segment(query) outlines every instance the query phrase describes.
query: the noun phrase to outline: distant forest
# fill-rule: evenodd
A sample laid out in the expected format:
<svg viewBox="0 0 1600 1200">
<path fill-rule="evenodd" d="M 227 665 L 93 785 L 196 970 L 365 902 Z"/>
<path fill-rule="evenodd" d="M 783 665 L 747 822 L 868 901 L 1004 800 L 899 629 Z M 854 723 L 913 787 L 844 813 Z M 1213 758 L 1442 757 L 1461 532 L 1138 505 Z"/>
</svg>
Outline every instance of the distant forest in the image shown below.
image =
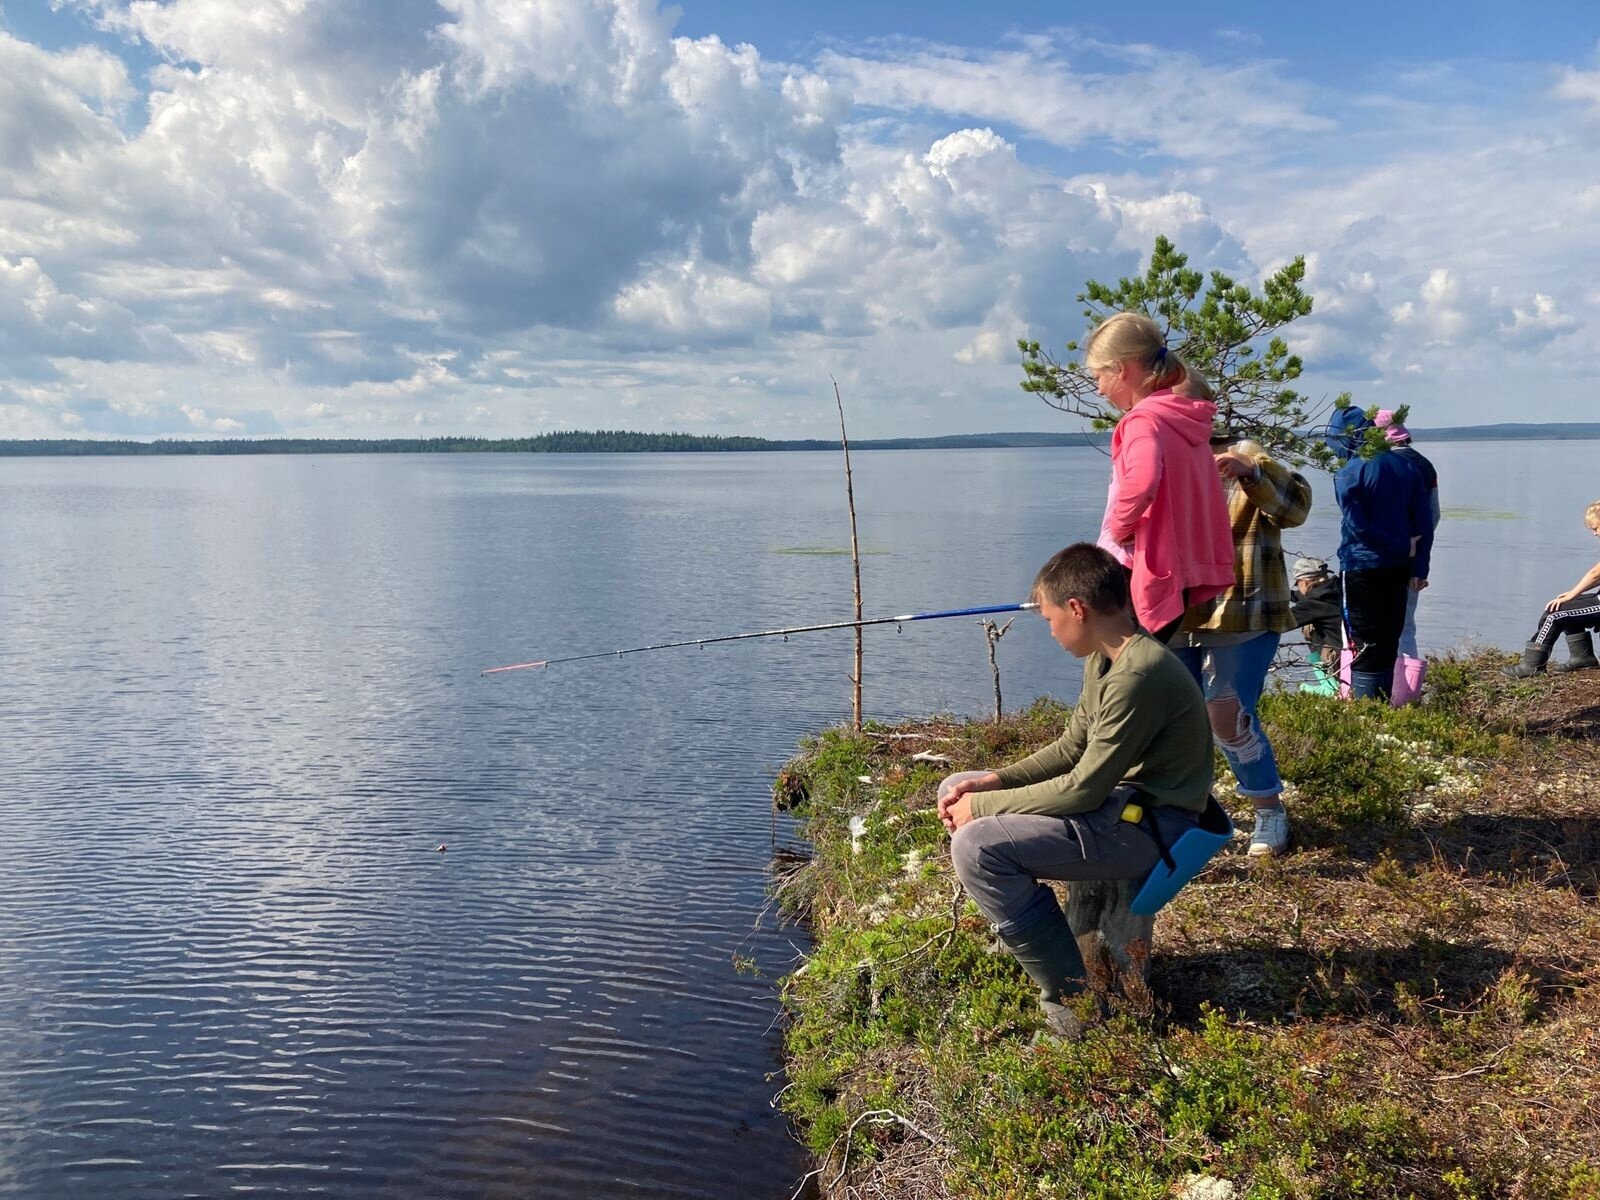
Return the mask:
<svg viewBox="0 0 1600 1200">
<path fill-rule="evenodd" d="M 820 439 L 777 440 L 745 436 L 700 435 L 602 430 L 557 432 L 522 438 L 493 439 L 458 437 L 415 439 L 297 439 L 283 438 L 203 440 L 166 439 L 147 442 L 122 440 L 53 439 L 0 441 L 0 456 L 107 456 L 152 455 L 477 453 L 593 453 L 811 451 L 838 450 L 840 441 Z M 868 439 L 850 442 L 854 449 L 992 448 L 1106 444 L 1109 434 L 1067 433 L 1003 433 L 922 438 Z"/>
<path fill-rule="evenodd" d="M 214 440 L 165 439 L 152 441 L 72 439 L 0 440 L 0 456 L 132 456 L 165 455 L 466 453 L 588 453 L 822 451 L 839 449 L 839 441 L 826 439 L 779 440 L 756 437 L 602 430 L 557 432 L 522 438 L 441 437 L 420 439 L 348 439 L 238 438 Z M 1110 433 L 1086 432 L 1021 432 L 860 440 L 850 443 L 856 450 L 1059 447 L 1109 444 Z M 1600 423 L 1512 424 L 1413 430 L 1419 443 L 1473 440 L 1600 440 Z"/>
</svg>

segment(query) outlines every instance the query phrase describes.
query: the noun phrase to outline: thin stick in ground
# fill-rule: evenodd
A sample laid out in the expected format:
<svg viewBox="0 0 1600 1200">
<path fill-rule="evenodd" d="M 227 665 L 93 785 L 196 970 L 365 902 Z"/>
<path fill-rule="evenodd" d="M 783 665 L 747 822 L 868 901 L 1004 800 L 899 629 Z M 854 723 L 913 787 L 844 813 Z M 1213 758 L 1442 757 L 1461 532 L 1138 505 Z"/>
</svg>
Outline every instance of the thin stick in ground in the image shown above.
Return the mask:
<svg viewBox="0 0 1600 1200">
<path fill-rule="evenodd" d="M 997 722 L 1002 719 L 1003 713 L 1001 690 L 1001 679 L 996 656 L 997 643 L 1009 629 L 1015 617 L 1007 620 L 1003 626 L 998 626 L 993 620 L 987 619 L 980 622 L 985 631 L 988 645 L 988 654 L 993 678 L 994 698 L 994 718 Z"/>
<path fill-rule="evenodd" d="M 859 623 L 863 615 L 860 558 L 849 449 L 842 399 L 837 381 L 831 377 L 839 414 L 850 526 L 854 592 L 855 618 Z M 862 682 L 864 647 L 864 633 L 859 624 L 855 630 L 854 651 L 854 670 L 852 676 L 852 726 L 858 733 L 862 726 Z"/>
</svg>

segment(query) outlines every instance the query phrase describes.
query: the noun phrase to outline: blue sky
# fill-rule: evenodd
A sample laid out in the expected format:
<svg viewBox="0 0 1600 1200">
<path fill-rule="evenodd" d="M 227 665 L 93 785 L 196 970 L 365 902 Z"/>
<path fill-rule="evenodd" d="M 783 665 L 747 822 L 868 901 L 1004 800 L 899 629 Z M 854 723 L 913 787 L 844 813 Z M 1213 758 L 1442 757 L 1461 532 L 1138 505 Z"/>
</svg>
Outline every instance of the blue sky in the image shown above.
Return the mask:
<svg viewBox="0 0 1600 1200">
<path fill-rule="evenodd" d="M 804 4 L 757 4 L 739 0 L 691 0 L 680 5 L 679 33 L 696 37 L 715 34 L 730 42 L 750 41 L 772 57 L 805 59 L 821 45 L 906 37 L 981 48 L 1013 36 L 1054 27 L 1073 27 L 1096 39 L 1199 49 L 1217 45 L 1240 54 L 1258 53 L 1290 59 L 1308 78 L 1331 83 L 1385 61 L 1434 61 L 1451 58 L 1516 60 L 1557 58 L 1571 50 L 1574 31 L 1596 27 L 1595 7 L 1584 0 L 1559 0 L 1540 7 L 1538 20 L 1530 20 L 1527 8 L 1486 0 L 1412 4 L 1355 0 L 1335 5 L 1285 4 L 1278 0 L 1232 0 L 1225 4 L 1152 2 L 1130 5 L 1019 1 L 991 7 L 964 0 L 934 0 L 922 3 L 851 3 L 846 0 L 820 0 Z"/>
<path fill-rule="evenodd" d="M 861 437 L 1074 425 L 1017 388 L 1016 337 L 1058 345 L 1082 332 L 1074 295 L 1084 280 L 1135 272 L 1158 232 L 1173 237 L 1195 262 L 1256 281 L 1297 253 L 1307 255 L 1317 311 L 1291 333 L 1314 398 L 1349 389 L 1364 403 L 1412 403 L 1416 426 L 1593 417 L 1586 366 L 1599 332 L 1600 8 L 1568 0 L 1530 11 L 1502 5 L 1050 4 L 775 4 L 633 0 L 0 0 L 0 436 L 521 434 L 577 426 L 826 437 L 835 375 Z"/>
</svg>

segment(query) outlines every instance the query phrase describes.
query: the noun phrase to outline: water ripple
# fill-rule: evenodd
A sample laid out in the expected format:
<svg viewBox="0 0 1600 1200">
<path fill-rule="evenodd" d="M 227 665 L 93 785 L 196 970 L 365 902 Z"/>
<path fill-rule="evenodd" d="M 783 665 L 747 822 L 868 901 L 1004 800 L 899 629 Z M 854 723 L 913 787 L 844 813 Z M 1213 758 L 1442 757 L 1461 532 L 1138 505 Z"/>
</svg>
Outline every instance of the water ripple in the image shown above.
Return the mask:
<svg viewBox="0 0 1600 1200">
<path fill-rule="evenodd" d="M 0 1198 L 162 1200 L 177 1196 L 785 1198 L 805 1160 L 769 1103 L 777 1064 L 773 983 L 792 958 L 791 937 L 760 921 L 775 826 L 766 783 L 801 734 L 844 715 L 848 637 L 665 652 L 487 680 L 477 672 L 494 663 L 845 615 L 848 562 L 770 555 L 770 546 L 813 543 L 840 518 L 835 465 L 802 456 L 600 459 L 363 458 L 6 461 L 0 472 L 0 710 L 7 754 L 0 790 L 8 837 L 0 861 L 0 1095 Z M 902 550 L 870 559 L 868 586 L 889 612 L 939 600 L 946 530 L 966 527 L 1008 596 L 1061 541 L 1053 509 L 1023 538 L 1007 527 L 1010 499 L 976 522 L 950 508 L 986 485 L 959 464 L 956 488 L 900 458 L 895 488 L 874 495 L 871 469 L 861 470 L 861 502 L 929 514 L 873 540 Z M 984 702 L 990 682 L 981 635 L 875 636 L 868 661 L 885 708 Z M 1050 494 L 1096 502 L 1103 479 L 1052 483 Z"/>
</svg>

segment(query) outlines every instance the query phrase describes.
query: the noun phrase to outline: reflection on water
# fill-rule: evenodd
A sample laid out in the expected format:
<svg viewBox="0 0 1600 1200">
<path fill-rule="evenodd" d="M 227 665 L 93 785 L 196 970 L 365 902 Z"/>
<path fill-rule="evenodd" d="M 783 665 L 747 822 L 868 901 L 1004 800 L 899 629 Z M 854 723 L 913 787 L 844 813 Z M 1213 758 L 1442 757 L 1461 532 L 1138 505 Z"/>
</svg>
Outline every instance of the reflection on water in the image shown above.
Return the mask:
<svg viewBox="0 0 1600 1200">
<path fill-rule="evenodd" d="M 0 719 L 6 732 L 6 852 L 0 856 L 0 1096 L 0 1196 L 86 1195 L 787 1196 L 805 1162 L 770 1106 L 776 1062 L 774 979 L 792 959 L 798 934 L 763 921 L 764 867 L 777 837 L 765 789 L 798 737 L 847 713 L 849 633 L 671 651 L 483 680 L 486 665 L 848 617 L 849 557 L 815 552 L 848 542 L 835 455 L 753 455 L 0 460 Z M 1020 600 L 1044 557 L 1097 529 L 1107 460 L 1077 449 L 862 454 L 855 465 L 869 615 Z M 1519 643 L 1537 607 L 1590 562 L 1584 444 L 1434 447 L 1447 513 L 1421 618 L 1424 644 Z M 867 630 L 866 705 L 875 716 L 984 709 L 990 701 L 986 643 L 975 620 Z M 1026 616 L 998 649 L 1009 700 L 1076 692 L 1076 668 Z M 1313 521 L 1285 538 L 1295 551 L 1332 555 L 1337 527 L 1322 477 Z M 763 975 L 735 971 L 734 955 L 752 957 Z"/>
</svg>

